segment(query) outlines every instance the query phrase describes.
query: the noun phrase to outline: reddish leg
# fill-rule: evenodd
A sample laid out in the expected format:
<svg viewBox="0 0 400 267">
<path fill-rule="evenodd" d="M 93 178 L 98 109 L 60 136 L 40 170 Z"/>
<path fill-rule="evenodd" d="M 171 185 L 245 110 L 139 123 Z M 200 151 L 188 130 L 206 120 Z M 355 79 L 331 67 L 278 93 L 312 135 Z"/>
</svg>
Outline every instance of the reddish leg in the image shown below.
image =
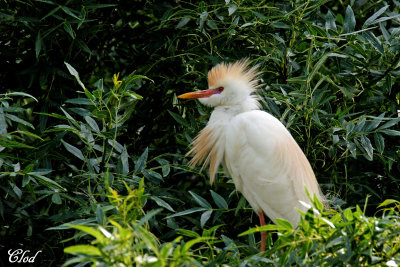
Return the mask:
<svg viewBox="0 0 400 267">
<path fill-rule="evenodd" d="M 265 251 L 266 245 L 266 241 L 267 233 L 266 231 L 262 231 L 261 234 L 261 241 L 260 252 L 261 252 Z M 265 224 L 265 220 L 264 215 L 262 211 L 259 211 L 258 214 L 260 222 L 260 226 L 266 225 Z"/>
</svg>

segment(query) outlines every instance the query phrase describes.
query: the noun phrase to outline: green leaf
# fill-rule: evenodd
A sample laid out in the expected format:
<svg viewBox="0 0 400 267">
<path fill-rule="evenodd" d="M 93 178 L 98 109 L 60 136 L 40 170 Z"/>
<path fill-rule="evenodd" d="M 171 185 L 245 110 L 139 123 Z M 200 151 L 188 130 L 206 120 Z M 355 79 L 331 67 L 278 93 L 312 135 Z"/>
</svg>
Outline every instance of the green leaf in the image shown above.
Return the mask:
<svg viewBox="0 0 400 267">
<path fill-rule="evenodd" d="M 129 163 L 128 161 L 129 155 L 128 155 L 126 146 L 124 145 L 121 155 L 122 171 L 122 173 L 123 175 L 127 175 L 129 172 Z"/>
<path fill-rule="evenodd" d="M 85 116 L 84 118 L 85 120 L 89 125 L 96 133 L 100 133 L 100 130 L 95 120 L 89 116 Z"/>
<path fill-rule="evenodd" d="M 61 138 L 61 141 L 66 149 L 75 156 L 82 160 L 83 161 L 85 161 L 85 158 L 82 152 L 76 147 L 67 143 L 63 140 Z"/>
<path fill-rule="evenodd" d="M 357 154 L 356 149 L 356 145 L 354 143 L 349 141 L 348 143 L 347 141 L 347 148 L 348 148 L 350 152 L 354 159 L 355 157 L 356 159 Z"/>
<path fill-rule="evenodd" d="M 39 56 L 42 48 L 42 41 L 40 31 L 39 31 L 36 37 L 35 46 L 35 52 L 36 58 L 37 60 Z"/>
<path fill-rule="evenodd" d="M 64 251 L 65 253 L 74 254 L 85 254 L 91 256 L 100 256 L 101 254 L 100 250 L 96 247 L 89 245 L 75 245 L 65 248 Z"/>
<path fill-rule="evenodd" d="M 379 23 L 380 28 L 383 35 L 386 41 L 387 41 L 388 43 L 391 38 L 391 34 L 388 32 L 383 24 L 384 23 Z M 390 78 L 389 79 L 392 77 L 389 75 L 388 76 L 387 74 L 386 79 Z M 390 90 L 389 93 L 390 95 Z"/>
<path fill-rule="evenodd" d="M 202 207 L 205 208 L 211 209 L 212 207 L 210 203 L 206 200 L 200 196 L 195 193 L 191 191 L 189 191 L 189 192 L 197 203 Z"/>
<path fill-rule="evenodd" d="M 308 74 L 307 81 L 310 82 L 311 82 L 315 74 L 318 73 L 318 72 L 321 67 L 325 62 L 329 56 L 330 56 L 331 52 L 327 52 L 329 53 L 326 53 L 320 58 L 316 64 L 311 64 L 313 63 L 309 62 L 308 63 L 310 66 L 313 65 L 313 68 L 309 75 Z"/>
<path fill-rule="evenodd" d="M 28 97 L 33 99 L 37 102 L 39 101 L 33 96 L 29 94 L 22 92 L 9 92 L 11 93 L 0 94 L 1 97 L 3 95 L 7 97 L 12 96 L 23 96 Z"/>
<path fill-rule="evenodd" d="M 165 219 L 170 218 L 177 217 L 191 214 L 193 213 L 208 210 L 204 208 L 202 208 L 196 207 L 198 208 L 193 208 L 180 212 L 176 213 L 172 215 L 170 215 L 164 218 L 167 218 Z"/>
<path fill-rule="evenodd" d="M 47 17 L 51 16 L 57 12 L 60 8 L 60 6 L 57 7 L 53 9 L 43 17 L 40 19 L 42 21 L 46 19 Z"/>
<path fill-rule="evenodd" d="M 152 210 L 146 214 L 143 218 L 141 218 L 137 225 L 135 225 L 136 228 L 140 227 L 146 223 L 153 217 L 157 214 L 161 212 L 163 210 L 161 209 L 155 209 L 157 210 Z"/>
<path fill-rule="evenodd" d="M 348 209 L 344 210 L 343 214 L 344 218 L 348 221 L 352 221 L 354 219 L 353 214 L 351 210 L 351 208 L 346 208 Z"/>
<path fill-rule="evenodd" d="M 95 103 L 96 98 L 95 97 L 90 91 L 85 88 L 83 88 L 84 90 L 84 92 L 88 99 L 93 103 Z"/>
<path fill-rule="evenodd" d="M 97 230 L 92 227 L 87 226 L 83 225 L 79 225 L 67 224 L 66 225 L 70 227 L 81 231 L 94 237 L 99 241 L 101 241 L 104 239 L 104 235 L 98 230 Z"/>
<path fill-rule="evenodd" d="M 162 176 L 164 177 L 168 176 L 168 175 L 170 172 L 171 168 L 168 161 L 164 159 L 160 158 L 158 158 L 156 159 L 158 163 L 159 163 L 162 168 Z"/>
<path fill-rule="evenodd" d="M 188 123 L 179 115 L 169 110 L 168 109 L 169 114 L 180 124 L 186 127 L 189 127 Z"/>
<path fill-rule="evenodd" d="M 228 205 L 224 198 L 212 190 L 210 190 L 212 197 L 216 205 L 221 209 L 228 209 Z"/>
<path fill-rule="evenodd" d="M 21 199 L 22 195 L 22 191 L 21 190 L 18 186 L 11 182 L 9 182 L 10 185 L 16 195 L 17 195 L 18 199 Z"/>
<path fill-rule="evenodd" d="M 336 22 L 335 24 L 335 19 L 331 11 L 329 9 L 328 12 L 326 16 L 326 20 L 325 25 L 326 30 L 330 29 L 336 31 L 337 31 Z"/>
<path fill-rule="evenodd" d="M 76 19 L 80 20 L 80 18 L 73 13 L 74 10 L 69 8 L 65 6 L 61 6 L 61 9 L 67 14 Z"/>
<path fill-rule="evenodd" d="M 21 124 L 29 127 L 33 129 L 35 129 L 33 125 L 30 123 L 14 115 L 6 113 L 5 116 L 6 117 L 11 120 Z"/>
<path fill-rule="evenodd" d="M 104 224 L 105 216 L 103 208 L 98 204 L 96 208 L 96 218 L 97 224 L 102 225 Z"/>
<path fill-rule="evenodd" d="M 276 223 L 281 226 L 288 229 L 293 229 L 293 225 L 288 221 L 284 219 L 278 218 L 276 218 Z"/>
<path fill-rule="evenodd" d="M 183 17 L 177 25 L 176 28 L 178 29 L 183 27 L 192 19 L 189 17 L 184 17 L 184 19 Z"/>
<path fill-rule="evenodd" d="M 370 122 L 369 123 L 365 128 L 365 131 L 368 132 L 373 130 L 377 128 L 382 121 L 384 117 L 385 113 L 380 114 L 378 117 L 372 117 L 374 120 Z"/>
<path fill-rule="evenodd" d="M 386 135 L 393 136 L 400 136 L 400 131 L 394 130 L 387 129 L 380 131 L 386 134 Z"/>
<path fill-rule="evenodd" d="M 177 232 L 181 235 L 189 237 L 199 238 L 200 236 L 199 234 L 193 231 L 185 229 L 177 229 Z"/>
<path fill-rule="evenodd" d="M 30 175 L 34 177 L 38 180 L 44 184 L 48 186 L 54 187 L 60 189 L 64 191 L 68 191 L 66 189 L 56 182 L 51 179 L 48 178 L 38 173 L 41 173 L 39 172 L 29 172 L 28 175 Z"/>
<path fill-rule="evenodd" d="M 7 133 L 7 124 L 5 119 L 5 115 L 3 109 L 3 108 L 0 104 L 0 135 L 6 135 Z"/>
<path fill-rule="evenodd" d="M 248 235 L 259 232 L 266 231 L 272 231 L 287 230 L 287 228 L 280 225 L 266 225 L 262 226 L 258 226 L 254 228 L 248 230 L 238 235 L 239 237 L 242 236 Z"/>
<path fill-rule="evenodd" d="M 63 63 L 67 66 L 67 68 L 69 71 L 71 75 L 73 75 L 79 84 L 83 89 L 86 89 L 84 85 L 81 81 L 79 77 L 79 75 L 77 71 L 72 66 L 66 62 Z"/>
<path fill-rule="evenodd" d="M 345 33 L 349 33 L 353 31 L 355 27 L 356 23 L 356 19 L 355 18 L 354 13 L 350 5 L 348 5 L 346 9 L 344 23 L 344 31 Z"/>
<path fill-rule="evenodd" d="M 378 207 L 379 208 L 381 207 L 390 205 L 394 203 L 398 204 L 399 202 L 399 201 L 392 199 L 387 199 L 381 203 Z"/>
<path fill-rule="evenodd" d="M 332 136 L 333 142 L 333 144 L 335 144 L 339 142 L 339 136 L 338 135 L 334 135 Z"/>
<path fill-rule="evenodd" d="M 361 144 L 363 148 L 364 148 L 367 153 L 368 157 L 365 157 L 369 160 L 372 160 L 373 158 L 373 148 L 371 143 L 369 139 L 369 138 L 364 135 L 363 134 L 360 138 Z"/>
<path fill-rule="evenodd" d="M 64 22 L 64 30 L 73 38 L 71 39 L 75 39 L 76 35 L 73 29 L 72 28 L 71 24 L 67 22 Z"/>
<path fill-rule="evenodd" d="M 205 212 L 201 215 L 200 221 L 201 227 L 204 228 L 205 224 L 210 218 L 212 214 L 213 210 L 209 210 Z"/>
<path fill-rule="evenodd" d="M 152 178 L 155 178 L 161 181 L 163 181 L 163 179 L 162 175 L 155 171 L 150 169 L 146 170 L 144 170 L 143 173 L 144 176 L 149 179 L 152 180 Z"/>
<path fill-rule="evenodd" d="M 235 13 L 238 8 L 235 4 L 230 4 L 229 9 L 228 7 L 228 12 L 229 16 L 230 16 Z"/>
<path fill-rule="evenodd" d="M 374 23 L 374 22 L 380 15 L 384 13 L 389 6 L 390 5 L 387 5 L 383 7 L 376 12 L 364 22 L 363 27 L 363 28 Z"/>
<path fill-rule="evenodd" d="M 385 53 L 381 42 L 373 33 L 369 31 L 370 32 L 364 32 L 363 35 L 371 44 L 376 50 L 383 54 Z"/>
<path fill-rule="evenodd" d="M 43 139 L 39 136 L 30 132 L 19 130 L 18 131 L 14 131 L 17 133 L 29 136 L 34 138 L 39 139 L 42 141 L 44 141 L 44 139 Z"/>
<path fill-rule="evenodd" d="M 68 71 L 69 69 L 70 74 L 74 76 L 75 77 L 79 77 L 79 74 L 74 67 L 72 67 L 69 63 L 65 62 L 64 63 L 67 67 Z"/>
<path fill-rule="evenodd" d="M 142 154 L 137 160 L 135 164 L 134 174 L 135 173 L 139 173 L 143 171 L 145 167 L 147 161 L 148 155 L 148 148 L 146 148 Z"/>
<path fill-rule="evenodd" d="M 400 117 L 396 118 L 394 118 L 388 121 L 380 127 L 379 126 L 378 130 L 381 130 L 389 128 L 393 126 L 394 125 L 398 124 L 400 120 Z"/>
<path fill-rule="evenodd" d="M 375 145 L 378 152 L 382 154 L 384 150 L 384 139 L 382 135 L 378 133 L 375 133 L 374 136 Z"/>
<path fill-rule="evenodd" d="M 53 203 L 58 205 L 62 204 L 61 197 L 60 199 L 60 194 L 56 193 L 53 194 L 51 199 Z"/>
<path fill-rule="evenodd" d="M 160 198 L 155 196 L 150 196 L 149 198 L 153 200 L 161 207 L 163 207 L 173 212 L 175 212 L 175 211 L 167 202 Z"/>
<path fill-rule="evenodd" d="M 94 9 L 104 8 L 113 7 L 117 6 L 117 4 L 85 4 L 86 9 L 87 8 Z"/>
</svg>

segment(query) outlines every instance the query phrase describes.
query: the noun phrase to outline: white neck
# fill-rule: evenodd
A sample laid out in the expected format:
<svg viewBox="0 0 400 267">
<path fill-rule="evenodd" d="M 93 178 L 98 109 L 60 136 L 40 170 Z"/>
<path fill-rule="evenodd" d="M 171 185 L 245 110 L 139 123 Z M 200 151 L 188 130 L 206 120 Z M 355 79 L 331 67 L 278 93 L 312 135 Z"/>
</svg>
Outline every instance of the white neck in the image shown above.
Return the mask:
<svg viewBox="0 0 400 267">
<path fill-rule="evenodd" d="M 239 114 L 245 112 L 253 110 L 258 110 L 260 109 L 260 105 L 256 96 L 249 96 L 246 100 L 241 102 L 241 103 L 234 105 L 224 105 L 216 106 L 213 111 L 210 118 L 209 123 L 216 124 L 223 124 L 228 123 L 230 119 Z"/>
</svg>

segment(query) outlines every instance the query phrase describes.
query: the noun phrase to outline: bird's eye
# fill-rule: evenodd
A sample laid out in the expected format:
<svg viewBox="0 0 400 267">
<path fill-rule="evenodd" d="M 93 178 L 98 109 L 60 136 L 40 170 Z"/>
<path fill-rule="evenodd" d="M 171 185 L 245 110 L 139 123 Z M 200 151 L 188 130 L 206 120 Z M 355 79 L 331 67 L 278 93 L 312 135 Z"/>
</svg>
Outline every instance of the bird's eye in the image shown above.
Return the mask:
<svg viewBox="0 0 400 267">
<path fill-rule="evenodd" d="M 224 87 L 219 87 L 215 89 L 215 90 L 217 94 L 223 93 L 222 92 L 224 89 Z"/>
</svg>

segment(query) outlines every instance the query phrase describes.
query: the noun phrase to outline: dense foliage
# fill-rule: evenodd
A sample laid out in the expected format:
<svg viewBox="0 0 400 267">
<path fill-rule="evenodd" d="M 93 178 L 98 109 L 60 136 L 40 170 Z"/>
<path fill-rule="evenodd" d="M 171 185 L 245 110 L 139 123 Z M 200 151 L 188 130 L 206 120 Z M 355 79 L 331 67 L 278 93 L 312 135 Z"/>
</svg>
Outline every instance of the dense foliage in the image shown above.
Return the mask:
<svg viewBox="0 0 400 267">
<path fill-rule="evenodd" d="M 400 262 L 399 244 L 400 196 L 400 126 L 400 1 L 330 1 L 326 0 L 256 1 L 102 1 L 29 1 L 4 1 L 0 7 L 1 30 L 0 54 L 2 69 L 0 76 L 0 247 L 2 251 L 0 266 L 8 264 L 8 249 L 43 250 L 36 261 L 45 266 L 91 262 L 97 265 L 177 266 L 230 265 L 234 266 L 341 265 L 380 265 L 397 266 Z M 216 183 L 211 187 L 205 170 L 187 168 L 186 154 L 190 142 L 207 121 L 211 110 L 195 102 L 178 101 L 175 95 L 207 87 L 206 74 L 210 67 L 222 61 L 234 61 L 245 57 L 259 65 L 263 84 L 259 91 L 263 99 L 263 108 L 281 120 L 305 152 L 330 203 L 330 208 L 323 210 L 318 200 L 303 217 L 299 228 L 295 229 L 286 221 L 260 228 L 256 217 L 245 199 L 235 191 L 230 178 L 219 172 Z M 258 231 L 270 230 L 266 252 L 258 255 L 259 239 Z"/>
</svg>

